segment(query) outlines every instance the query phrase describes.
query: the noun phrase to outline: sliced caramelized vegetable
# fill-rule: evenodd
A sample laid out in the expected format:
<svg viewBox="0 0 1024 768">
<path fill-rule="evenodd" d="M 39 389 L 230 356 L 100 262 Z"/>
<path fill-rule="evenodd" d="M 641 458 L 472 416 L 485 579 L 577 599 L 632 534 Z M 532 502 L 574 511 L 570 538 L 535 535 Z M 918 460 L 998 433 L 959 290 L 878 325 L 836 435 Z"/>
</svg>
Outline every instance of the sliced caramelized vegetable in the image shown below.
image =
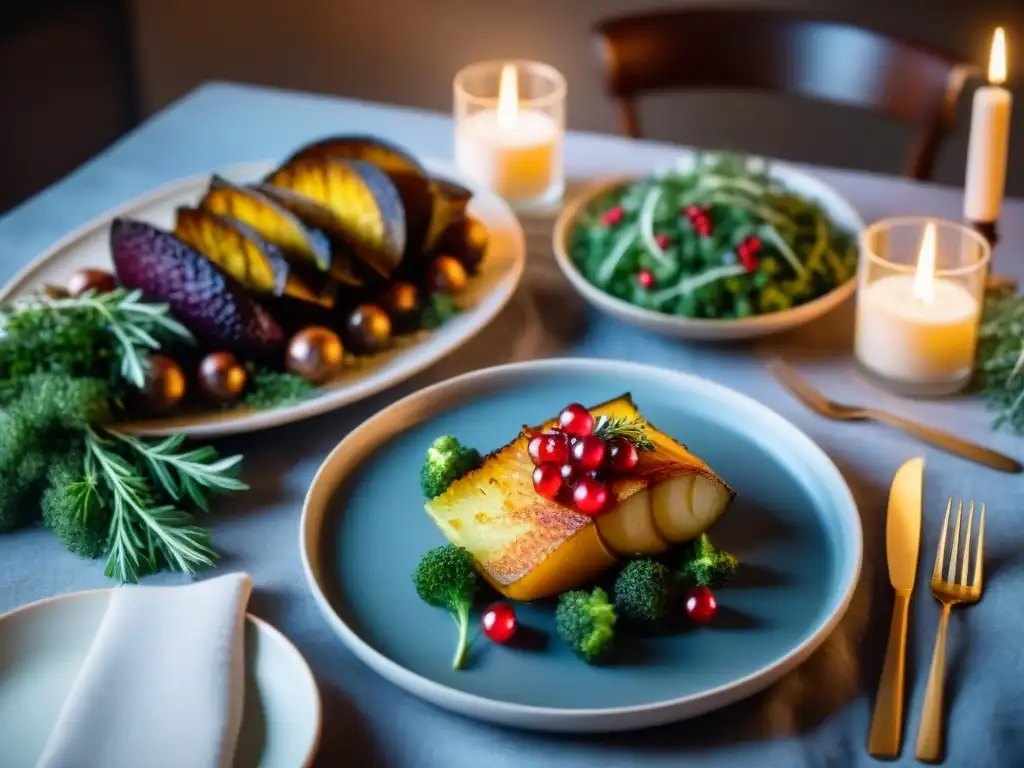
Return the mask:
<svg viewBox="0 0 1024 768">
<path fill-rule="evenodd" d="M 265 241 L 247 225 L 212 212 L 195 208 L 178 208 L 174 234 L 193 247 L 224 272 L 237 280 L 246 288 L 256 293 L 277 297 L 286 296 L 327 307 L 333 306 L 335 299 L 334 287 L 325 275 L 300 276 L 277 247 Z"/>
<path fill-rule="evenodd" d="M 290 190 L 264 183 L 252 186 L 254 191 L 272 200 L 300 220 L 307 228 L 314 229 L 324 235 L 331 243 L 331 259 L 327 272 L 336 280 L 349 286 L 362 287 L 364 283 L 354 270 L 351 249 L 345 242 L 345 226 L 343 220 L 330 208 L 308 196 Z"/>
<path fill-rule="evenodd" d="M 442 234 L 453 224 L 463 219 L 466 215 L 467 208 L 472 196 L 472 191 L 454 182 L 442 179 L 433 179 L 436 190 L 432 215 L 425 243 L 425 250 L 430 251 L 434 248 Z"/>
<path fill-rule="evenodd" d="M 357 258 L 379 275 L 388 278 L 401 263 L 404 253 L 406 232 L 404 208 L 396 186 L 388 175 L 379 168 L 364 161 L 345 161 L 329 158 L 296 161 L 277 169 L 265 180 L 268 184 L 308 196 L 328 207 L 338 218 L 343 240 L 352 250 Z"/>
<path fill-rule="evenodd" d="M 238 187 L 215 175 L 206 194 L 200 202 L 199 208 L 234 219 L 245 224 L 267 241 L 277 246 L 288 256 L 309 262 L 322 271 L 329 270 L 331 251 L 329 239 L 320 231 L 308 228 L 291 212 L 255 190 Z"/>
<path fill-rule="evenodd" d="M 397 146 L 371 136 L 355 135 L 345 135 L 325 138 L 311 143 L 299 148 L 285 161 L 284 166 L 294 162 L 312 159 L 334 158 L 366 161 L 389 173 L 395 172 L 412 174 L 427 178 L 423 168 L 409 153 Z"/>
<path fill-rule="evenodd" d="M 368 162 L 388 174 L 398 191 L 404 207 L 406 228 L 405 260 L 417 259 L 423 252 L 435 205 L 436 190 L 434 184 L 420 163 L 408 153 L 393 144 L 368 136 L 352 135 L 326 138 L 299 148 L 284 165 L 300 161 L 330 158 Z"/>
</svg>

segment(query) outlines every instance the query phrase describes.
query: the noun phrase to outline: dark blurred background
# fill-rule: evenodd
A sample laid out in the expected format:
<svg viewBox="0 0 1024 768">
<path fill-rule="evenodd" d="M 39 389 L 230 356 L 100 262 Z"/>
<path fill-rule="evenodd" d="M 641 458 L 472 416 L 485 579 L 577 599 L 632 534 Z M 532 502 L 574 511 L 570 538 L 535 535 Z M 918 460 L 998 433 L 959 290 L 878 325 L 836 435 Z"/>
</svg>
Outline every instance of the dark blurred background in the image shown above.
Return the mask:
<svg viewBox="0 0 1024 768">
<path fill-rule="evenodd" d="M 617 131 L 616 112 L 604 95 L 588 30 L 596 19 L 625 12 L 688 3 L 666 0 L 187 0 L 1 0 L 0 13 L 0 211 L 4 211 L 76 167 L 137 123 L 203 82 L 219 78 L 450 111 L 452 74 L 473 60 L 501 57 L 537 58 L 555 65 L 569 80 L 569 128 L 606 132 Z M 658 97 L 645 103 L 642 117 L 648 137 L 700 146 L 738 149 L 796 160 L 897 174 L 907 146 L 907 131 L 880 118 L 842 108 L 765 96 L 706 94 Z M 790 8 L 844 19 L 933 45 L 985 66 L 993 26 L 1007 26 L 1012 82 L 1024 83 L 1024 0 L 827 0 L 769 3 L 749 0 L 727 4 Z M 969 116 L 969 90 L 962 101 L 957 132 L 945 145 L 934 178 L 950 184 L 962 184 Z M 1007 193 L 1024 196 L 1024 90 L 1018 84 Z"/>
</svg>

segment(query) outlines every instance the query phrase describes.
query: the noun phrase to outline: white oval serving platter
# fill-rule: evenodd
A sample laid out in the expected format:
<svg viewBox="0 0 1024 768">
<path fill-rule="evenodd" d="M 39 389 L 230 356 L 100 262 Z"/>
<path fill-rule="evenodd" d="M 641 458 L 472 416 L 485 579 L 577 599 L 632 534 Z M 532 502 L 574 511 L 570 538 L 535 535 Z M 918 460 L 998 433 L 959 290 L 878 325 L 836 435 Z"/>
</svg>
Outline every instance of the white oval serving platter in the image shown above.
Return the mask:
<svg viewBox="0 0 1024 768">
<path fill-rule="evenodd" d="M 465 179 L 448 163 L 426 159 L 423 166 L 433 175 L 454 181 L 474 191 L 468 210 L 487 226 L 491 239 L 479 274 L 473 278 L 459 302 L 466 308 L 440 328 L 403 347 L 383 353 L 364 366 L 353 368 L 322 387 L 322 391 L 300 404 L 267 410 L 238 409 L 135 422 L 118 427 L 137 434 L 152 435 L 185 434 L 192 437 L 210 437 L 249 432 L 285 424 L 338 409 L 384 390 L 419 373 L 471 339 L 492 321 L 513 296 L 525 267 L 525 247 L 523 231 L 514 213 L 499 196 Z M 115 208 L 62 239 L 19 272 L 0 291 L 0 301 L 11 299 L 47 284 L 63 285 L 75 270 L 85 267 L 112 268 L 109 246 L 109 224 L 117 216 L 134 217 L 165 229 L 173 229 L 176 207 L 196 204 L 206 190 L 211 174 L 202 174 L 166 185 Z M 265 176 L 277 163 L 266 161 L 231 166 L 216 173 L 234 182 L 250 183 Z"/>
</svg>

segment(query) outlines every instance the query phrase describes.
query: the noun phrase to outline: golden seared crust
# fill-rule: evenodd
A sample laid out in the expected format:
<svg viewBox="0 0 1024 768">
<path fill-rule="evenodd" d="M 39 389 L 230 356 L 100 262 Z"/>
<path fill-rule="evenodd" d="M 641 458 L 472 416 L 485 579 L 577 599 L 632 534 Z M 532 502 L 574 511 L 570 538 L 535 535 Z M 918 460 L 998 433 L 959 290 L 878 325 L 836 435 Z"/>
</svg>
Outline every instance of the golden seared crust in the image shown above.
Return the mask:
<svg viewBox="0 0 1024 768">
<path fill-rule="evenodd" d="M 489 456 L 480 467 L 455 481 L 443 494 L 427 503 L 427 510 L 452 541 L 466 547 L 496 582 L 506 585 L 515 582 L 581 529 L 592 524 L 592 520 L 572 508 L 539 496 L 533 489 L 532 480 L 533 465 L 527 453 L 528 440 L 521 436 Z"/>
<path fill-rule="evenodd" d="M 523 433 L 486 457 L 480 467 L 455 481 L 443 494 L 427 502 L 425 508 L 450 541 L 469 550 L 487 579 L 502 591 L 530 575 L 554 553 L 584 530 L 593 533 L 594 520 L 561 503 L 543 498 L 533 490 L 532 475 L 534 467 L 528 453 L 530 428 L 524 428 Z M 638 465 L 630 477 L 612 480 L 611 487 L 614 502 L 619 503 L 643 489 L 675 476 L 700 473 L 727 487 L 708 466 L 679 443 L 644 420 L 648 436 L 654 444 L 654 450 L 640 452 Z M 629 393 L 590 409 L 596 417 L 642 419 Z M 597 556 L 598 544 L 587 548 L 595 560 L 593 571 L 611 563 L 608 555 Z M 537 580 L 553 588 L 568 589 L 574 585 L 560 584 L 549 574 L 537 574 Z M 540 428 L 549 429 L 558 423 L 552 419 Z M 581 564 L 578 577 L 582 578 L 588 569 Z"/>
</svg>

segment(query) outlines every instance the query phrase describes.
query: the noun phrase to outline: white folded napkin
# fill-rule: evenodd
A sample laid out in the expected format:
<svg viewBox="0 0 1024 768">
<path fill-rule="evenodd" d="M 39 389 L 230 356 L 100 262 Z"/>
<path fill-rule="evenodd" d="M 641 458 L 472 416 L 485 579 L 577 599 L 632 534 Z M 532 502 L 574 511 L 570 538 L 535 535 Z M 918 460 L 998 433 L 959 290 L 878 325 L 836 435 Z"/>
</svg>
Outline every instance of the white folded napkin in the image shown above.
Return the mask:
<svg viewBox="0 0 1024 768">
<path fill-rule="evenodd" d="M 36 768 L 230 768 L 241 724 L 244 695 L 244 612 L 253 585 L 248 574 L 236 573 L 180 587 L 122 587 L 113 589 L 109 606 Z"/>
</svg>

